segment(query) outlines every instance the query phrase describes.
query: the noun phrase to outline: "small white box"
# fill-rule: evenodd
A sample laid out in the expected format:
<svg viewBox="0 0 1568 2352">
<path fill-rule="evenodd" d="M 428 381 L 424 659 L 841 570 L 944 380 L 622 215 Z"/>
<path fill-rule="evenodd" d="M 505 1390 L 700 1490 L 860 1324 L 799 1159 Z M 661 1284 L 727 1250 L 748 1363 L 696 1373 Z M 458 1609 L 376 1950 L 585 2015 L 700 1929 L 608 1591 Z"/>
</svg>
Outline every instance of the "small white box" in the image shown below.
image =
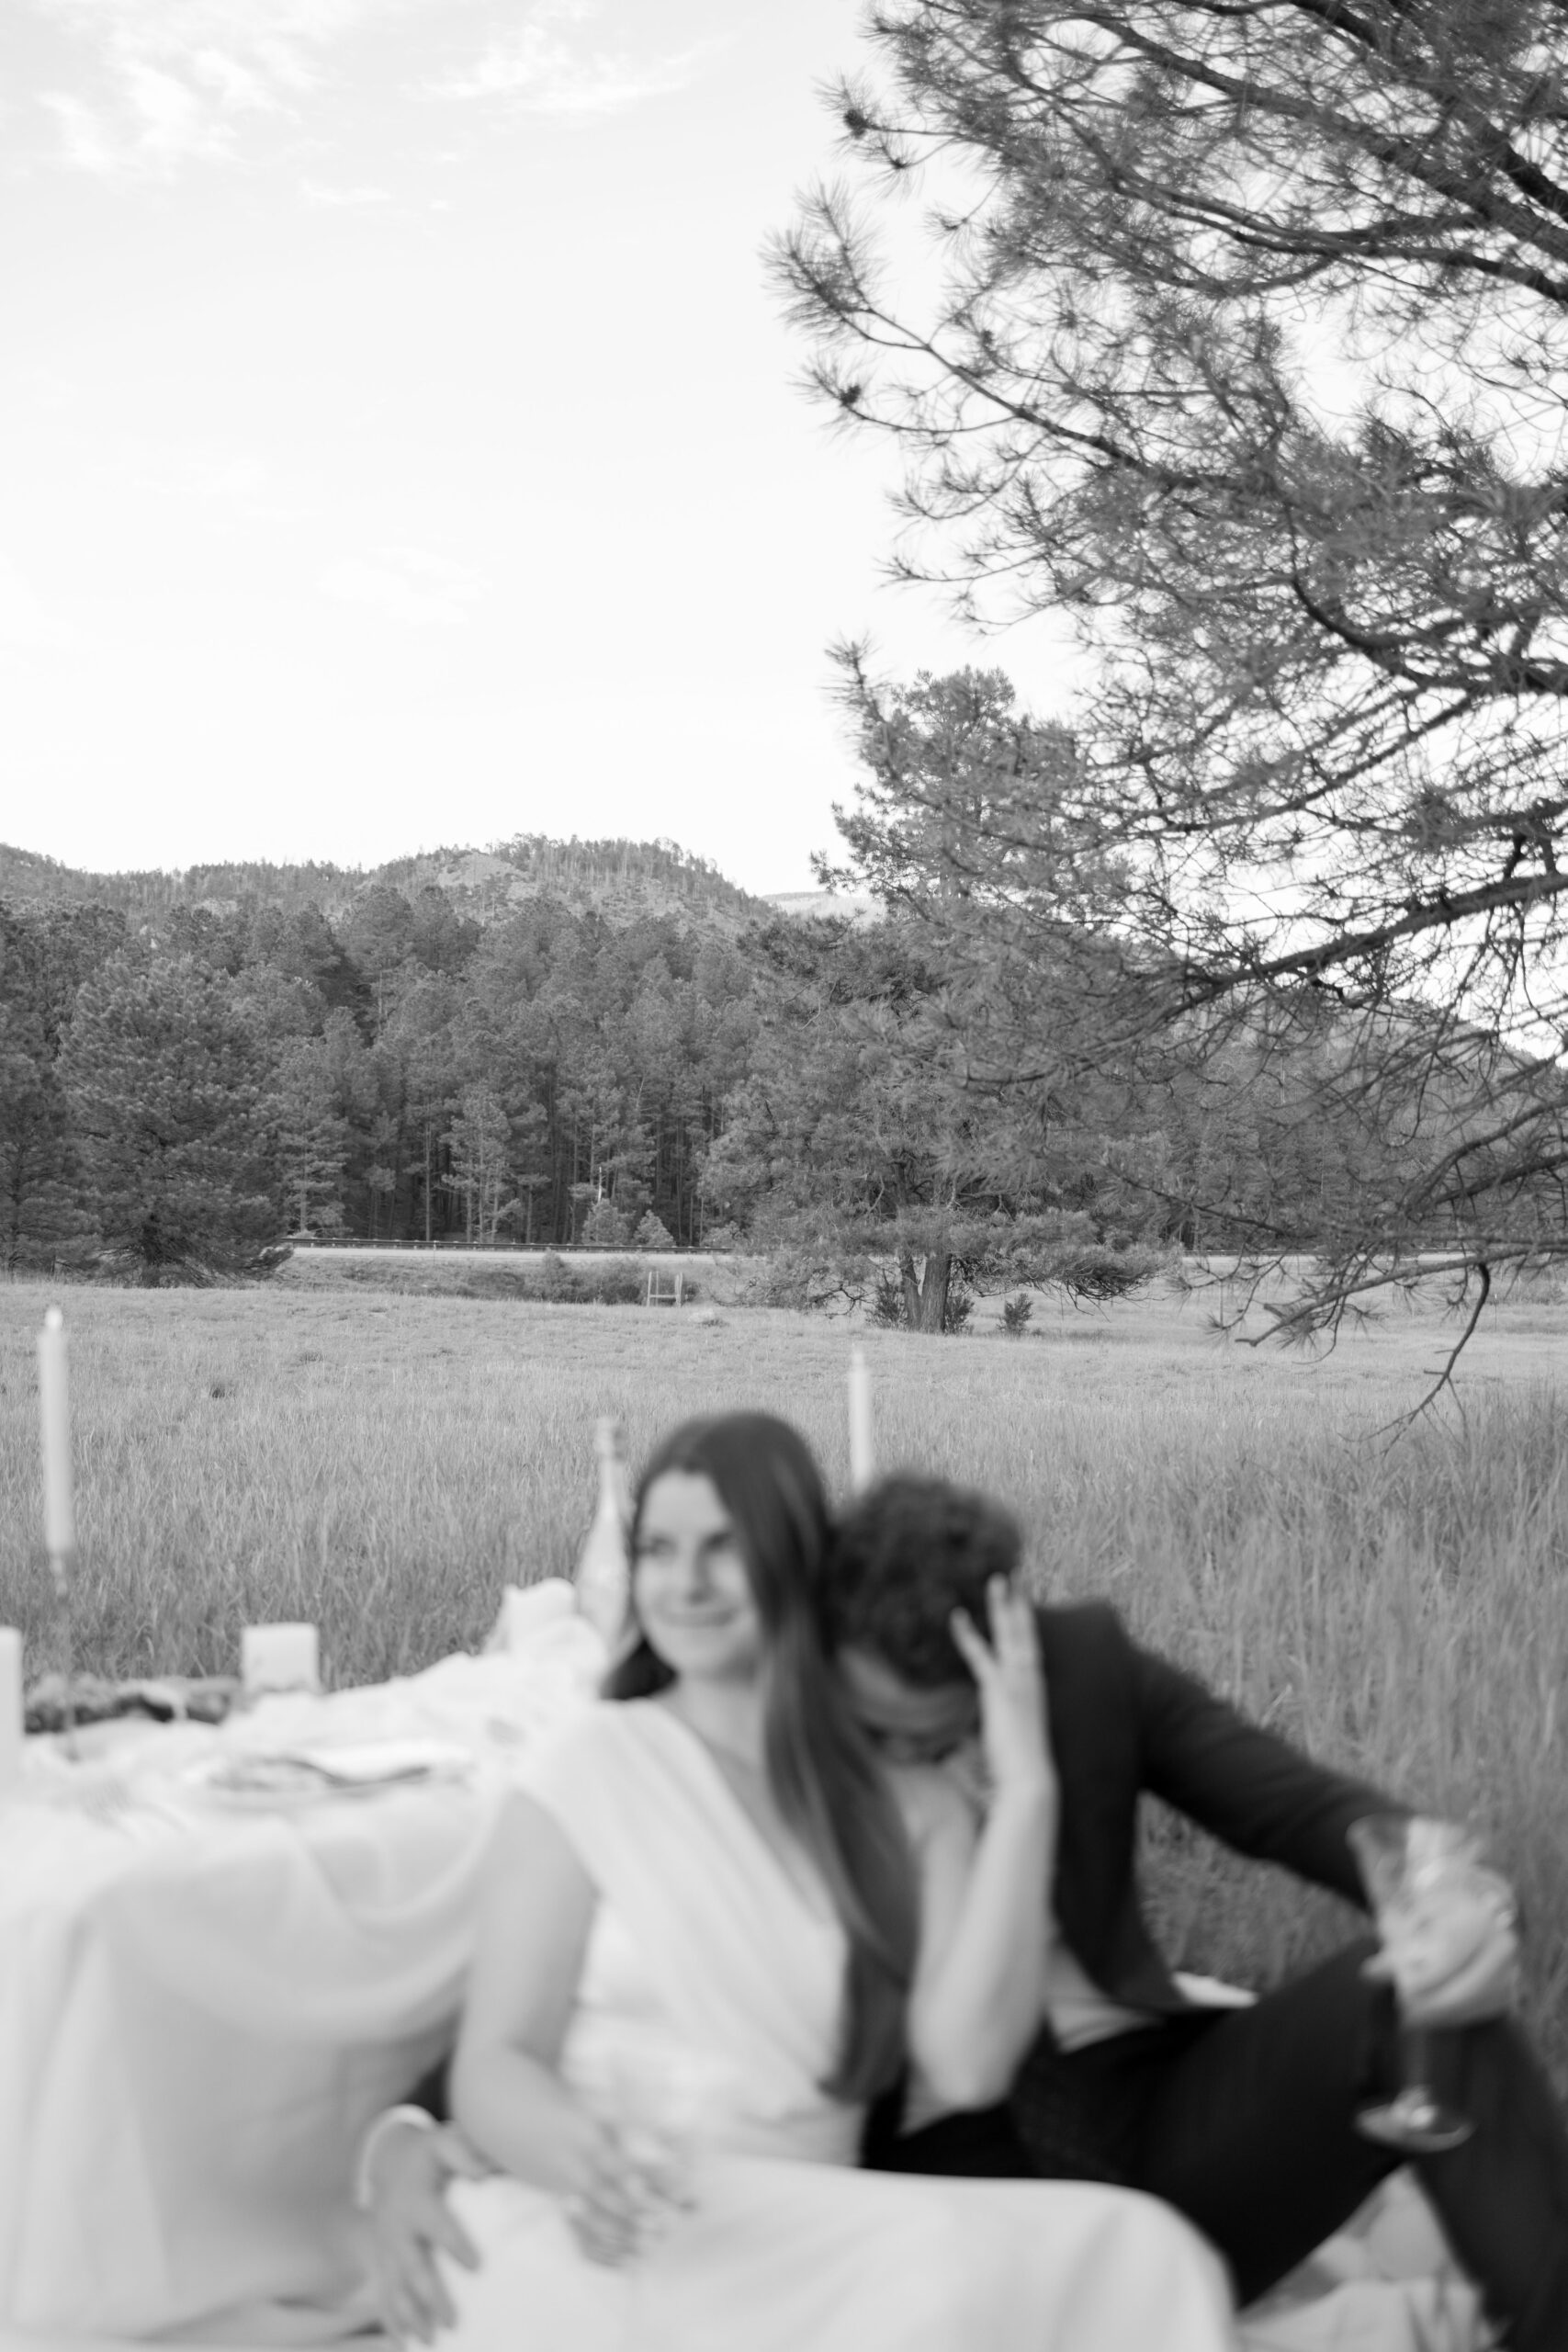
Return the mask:
<svg viewBox="0 0 1568 2352">
<path fill-rule="evenodd" d="M 312 1624 L 287 1623 L 243 1627 L 241 1641 L 241 1668 L 245 1698 L 254 1700 L 269 1691 L 321 1691 L 318 1627 Z"/>
</svg>

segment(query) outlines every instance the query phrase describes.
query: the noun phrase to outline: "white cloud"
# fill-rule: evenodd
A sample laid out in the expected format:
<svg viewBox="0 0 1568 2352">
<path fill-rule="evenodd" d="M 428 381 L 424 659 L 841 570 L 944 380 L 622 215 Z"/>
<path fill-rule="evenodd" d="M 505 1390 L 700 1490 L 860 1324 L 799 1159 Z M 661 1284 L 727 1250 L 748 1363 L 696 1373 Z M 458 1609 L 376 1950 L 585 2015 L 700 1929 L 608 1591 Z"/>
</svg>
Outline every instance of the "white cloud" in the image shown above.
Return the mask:
<svg viewBox="0 0 1568 2352">
<path fill-rule="evenodd" d="M 212 444 L 141 441 L 134 449 L 131 465 L 133 478 L 145 487 L 252 515 L 262 511 L 266 472 L 261 459 L 252 452 Z"/>
<path fill-rule="evenodd" d="M 60 128 L 62 158 L 71 168 L 96 175 L 108 175 L 118 167 L 119 157 L 118 144 L 94 109 L 67 92 L 41 92 L 39 102 L 55 117 Z"/>
<path fill-rule="evenodd" d="M 71 167 L 102 175 L 158 178 L 191 163 L 224 163 L 235 154 L 237 126 L 248 115 L 286 112 L 321 82 L 324 51 L 374 11 L 379 0 L 37 0 L 96 51 L 107 76 L 107 90 L 90 103 L 75 93 L 52 91 L 39 96 L 60 125 L 62 159 Z"/>
<path fill-rule="evenodd" d="M 220 51 L 209 48 L 200 51 L 192 61 L 192 70 L 198 81 L 207 86 L 229 111 L 270 110 L 277 102 L 264 73 Z"/>
<path fill-rule="evenodd" d="M 269 78 L 294 79 L 302 87 L 312 78 L 308 54 L 326 48 L 371 15 L 388 14 L 388 0 L 38 0 L 44 11 L 88 37 L 96 36 L 107 46 L 149 55 L 193 57 L 207 50 L 254 57 Z"/>
<path fill-rule="evenodd" d="M 448 99 L 502 98 L 525 111 L 561 115 L 615 112 L 686 87 L 711 50 L 705 43 L 660 56 L 638 57 L 626 51 L 584 48 L 553 29 L 555 26 L 585 24 L 598 12 L 590 0 L 539 0 L 525 23 L 503 39 L 491 42 L 473 65 L 430 86 L 429 95 Z"/>
<path fill-rule="evenodd" d="M 154 170 L 187 162 L 226 160 L 233 150 L 233 128 L 229 117 L 232 108 L 220 85 L 216 93 L 201 89 L 177 74 L 136 58 L 126 62 L 122 79 L 131 123 L 130 153 Z"/>
<path fill-rule="evenodd" d="M 0 647 L 27 652 L 59 650 L 70 641 L 70 633 L 62 621 L 49 610 L 43 601 L 9 560 L 0 554 Z"/>
<path fill-rule="evenodd" d="M 70 168 L 106 177 L 167 179 L 185 167 L 231 163 L 254 120 L 269 117 L 292 125 L 306 101 L 333 79 L 333 51 L 349 36 L 372 25 L 389 33 L 395 19 L 418 16 L 448 42 L 461 38 L 460 12 L 450 0 L 33 0 L 33 6 L 70 29 L 96 64 L 93 83 L 38 94 L 58 123 L 60 159 Z M 565 116 L 616 113 L 687 86 L 712 51 L 712 42 L 668 52 L 595 43 L 587 28 L 601 13 L 598 0 L 538 0 L 520 8 L 507 0 L 491 13 L 507 25 L 468 66 L 419 85 L 423 98 L 500 100 L 524 112 Z"/>
<path fill-rule="evenodd" d="M 391 201 L 391 192 L 387 188 L 374 186 L 343 187 L 306 180 L 300 184 L 300 198 L 309 208 L 325 209 L 362 209 Z"/>
<path fill-rule="evenodd" d="M 484 587 L 476 574 L 449 560 L 408 548 L 383 548 L 365 557 L 344 558 L 330 567 L 318 582 L 320 593 L 338 602 L 358 606 L 414 628 L 465 626 Z"/>
</svg>

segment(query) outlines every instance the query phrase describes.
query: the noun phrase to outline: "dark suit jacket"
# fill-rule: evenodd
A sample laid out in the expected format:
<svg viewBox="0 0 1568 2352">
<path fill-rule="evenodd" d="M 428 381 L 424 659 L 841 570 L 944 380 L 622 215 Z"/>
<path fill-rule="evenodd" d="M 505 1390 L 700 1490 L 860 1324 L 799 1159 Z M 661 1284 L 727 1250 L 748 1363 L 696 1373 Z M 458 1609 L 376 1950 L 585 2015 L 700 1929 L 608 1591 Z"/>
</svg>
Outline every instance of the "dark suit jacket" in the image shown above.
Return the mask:
<svg viewBox="0 0 1568 2352">
<path fill-rule="evenodd" d="M 1038 1610 L 1051 1742 L 1062 1800 L 1053 1905 L 1062 1935 L 1094 1982 L 1116 1998 L 1159 2013 L 1187 2007 L 1144 1920 L 1134 1871 L 1138 1797 L 1151 1792 L 1241 1853 L 1273 1862 L 1357 1902 L 1363 1896 L 1345 1832 L 1358 1816 L 1395 1808 L 1382 1793 L 1314 1762 L 1288 1742 L 1251 1723 L 1186 1672 L 1134 1643 L 1110 1604 L 1096 1601 Z"/>
</svg>

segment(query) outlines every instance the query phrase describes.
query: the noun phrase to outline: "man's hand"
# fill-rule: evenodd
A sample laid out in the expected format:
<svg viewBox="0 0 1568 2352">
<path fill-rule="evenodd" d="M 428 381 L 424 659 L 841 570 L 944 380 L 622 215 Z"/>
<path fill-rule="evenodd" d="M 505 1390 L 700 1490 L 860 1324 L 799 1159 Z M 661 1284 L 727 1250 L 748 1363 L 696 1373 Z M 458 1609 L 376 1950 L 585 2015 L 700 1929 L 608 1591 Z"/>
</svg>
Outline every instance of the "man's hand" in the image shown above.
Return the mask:
<svg viewBox="0 0 1568 2352">
<path fill-rule="evenodd" d="M 1495 2018 L 1511 2007 L 1517 1994 L 1518 1951 L 1514 1898 L 1505 1877 L 1480 1864 L 1467 1864 L 1437 1874 L 1432 1884 L 1421 1892 L 1417 1916 L 1407 1937 L 1402 1934 L 1395 1948 L 1380 1951 L 1365 1964 L 1365 1975 L 1394 1984 L 1403 2018 L 1412 2026 L 1439 2030 L 1458 2028 Z"/>
<path fill-rule="evenodd" d="M 428 2345 L 440 2329 L 453 2325 L 457 2314 L 434 2255 L 442 2251 L 465 2268 L 478 2268 L 479 2256 L 447 2206 L 446 2190 L 453 2177 L 485 2178 L 491 2169 L 453 2127 L 423 2128 L 412 2122 L 390 2121 L 370 2162 L 368 2222 L 378 2309 L 389 2334 Z"/>
<path fill-rule="evenodd" d="M 953 1638 L 979 1689 L 985 1760 L 992 1794 L 1012 1788 L 1055 1796 L 1055 1778 L 1047 1738 L 1045 1695 L 1035 1617 L 1023 1591 L 1007 1579 L 997 1576 L 988 1582 L 987 1597 L 991 1638 L 988 1645 L 964 1611 L 954 1610 L 951 1622 Z"/>
</svg>

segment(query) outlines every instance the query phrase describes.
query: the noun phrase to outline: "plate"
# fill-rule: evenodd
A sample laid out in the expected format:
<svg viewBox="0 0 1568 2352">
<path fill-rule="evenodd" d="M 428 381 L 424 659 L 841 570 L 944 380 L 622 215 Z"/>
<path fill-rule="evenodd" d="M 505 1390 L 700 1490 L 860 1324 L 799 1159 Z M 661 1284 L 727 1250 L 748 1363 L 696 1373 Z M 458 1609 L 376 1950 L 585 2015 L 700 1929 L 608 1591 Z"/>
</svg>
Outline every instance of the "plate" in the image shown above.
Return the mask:
<svg viewBox="0 0 1568 2352">
<path fill-rule="evenodd" d="M 335 1800 L 354 1800 L 462 1780 L 471 1773 L 474 1762 L 468 1750 L 446 1742 L 411 1738 L 335 1746 L 301 1744 L 275 1751 L 239 1751 L 204 1757 L 182 1777 L 188 1792 L 220 1803 L 260 1810 L 288 1810 Z"/>
</svg>

